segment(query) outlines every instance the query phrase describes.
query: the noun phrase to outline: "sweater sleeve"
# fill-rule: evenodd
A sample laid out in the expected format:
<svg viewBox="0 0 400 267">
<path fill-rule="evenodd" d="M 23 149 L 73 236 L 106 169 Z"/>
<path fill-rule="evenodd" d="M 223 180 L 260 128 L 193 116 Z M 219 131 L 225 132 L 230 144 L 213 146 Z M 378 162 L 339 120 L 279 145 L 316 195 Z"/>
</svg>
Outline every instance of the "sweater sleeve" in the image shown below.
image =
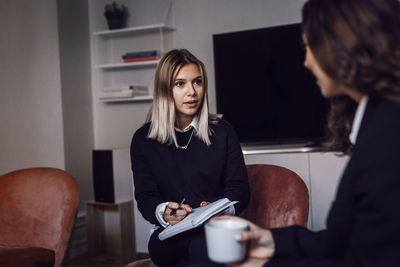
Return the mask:
<svg viewBox="0 0 400 267">
<path fill-rule="evenodd" d="M 146 161 L 142 145 L 144 141 L 144 137 L 137 133 L 133 137 L 131 144 L 130 152 L 131 156 L 131 166 L 133 174 L 134 184 L 135 198 L 137 202 L 138 209 L 146 220 L 153 224 L 160 225 L 156 217 L 155 212 L 157 207 L 160 203 L 164 202 L 156 182 Z"/>
<path fill-rule="evenodd" d="M 342 267 L 346 266 L 350 267 L 352 265 L 347 265 L 341 260 L 333 258 L 327 258 L 325 254 L 326 230 L 315 232 L 309 230 L 302 226 L 292 226 L 288 227 L 271 229 L 272 234 L 275 242 L 275 246 L 276 250 L 273 258 L 268 261 L 263 267 Z"/>
<path fill-rule="evenodd" d="M 228 129 L 227 136 L 227 158 L 224 173 L 225 178 L 224 183 L 225 190 L 224 191 L 224 197 L 226 197 L 232 201 L 239 201 L 235 206 L 235 213 L 238 214 L 247 207 L 249 201 L 250 195 L 247 173 L 243 155 L 238 138 L 231 125 L 226 122 L 225 123 Z"/>
</svg>

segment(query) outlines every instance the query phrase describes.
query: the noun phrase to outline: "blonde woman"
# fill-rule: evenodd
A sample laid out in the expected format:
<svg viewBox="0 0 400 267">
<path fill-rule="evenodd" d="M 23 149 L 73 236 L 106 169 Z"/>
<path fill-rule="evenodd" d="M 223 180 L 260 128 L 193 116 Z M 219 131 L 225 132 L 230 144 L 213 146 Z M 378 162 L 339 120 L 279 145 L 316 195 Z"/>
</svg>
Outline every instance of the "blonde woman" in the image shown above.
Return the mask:
<svg viewBox="0 0 400 267">
<path fill-rule="evenodd" d="M 204 64 L 188 51 L 182 49 L 169 51 L 160 61 L 156 70 L 154 86 L 154 100 L 147 123 L 134 134 L 131 146 L 131 158 L 135 189 L 135 195 L 139 210 L 145 219 L 151 223 L 161 227 L 152 234 L 149 243 L 149 253 L 154 263 L 160 266 L 219 266 L 209 261 L 206 252 L 206 247 L 202 228 L 194 229 L 162 241 L 158 240 L 158 234 L 164 227 L 178 223 L 194 207 L 202 206 L 221 198 L 226 197 L 232 201 L 239 201 L 231 210 L 231 214 L 239 214 L 246 206 L 249 200 L 249 189 L 246 170 L 242 153 L 238 139 L 232 127 L 217 115 L 209 114 L 207 92 L 207 77 Z M 184 198 L 186 204 L 178 204 Z"/>
</svg>

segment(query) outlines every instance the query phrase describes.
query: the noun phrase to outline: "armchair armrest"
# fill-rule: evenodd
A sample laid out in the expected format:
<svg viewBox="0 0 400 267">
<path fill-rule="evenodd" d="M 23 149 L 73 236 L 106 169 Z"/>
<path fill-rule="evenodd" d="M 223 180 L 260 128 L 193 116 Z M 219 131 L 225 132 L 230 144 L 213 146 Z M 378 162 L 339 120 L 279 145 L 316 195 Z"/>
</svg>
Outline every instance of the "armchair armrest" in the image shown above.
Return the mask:
<svg viewBox="0 0 400 267">
<path fill-rule="evenodd" d="M 51 250 L 43 248 L 35 247 L 0 246 L 0 266 L 15 267 L 53 267 L 55 262 L 55 252 Z"/>
</svg>

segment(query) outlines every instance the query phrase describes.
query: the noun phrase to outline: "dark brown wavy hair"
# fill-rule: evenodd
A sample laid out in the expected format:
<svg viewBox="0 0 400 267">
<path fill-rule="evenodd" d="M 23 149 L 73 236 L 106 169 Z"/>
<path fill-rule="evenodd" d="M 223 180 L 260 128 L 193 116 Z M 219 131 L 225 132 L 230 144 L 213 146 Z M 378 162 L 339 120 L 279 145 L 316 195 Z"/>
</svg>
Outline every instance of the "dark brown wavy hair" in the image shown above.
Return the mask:
<svg viewBox="0 0 400 267">
<path fill-rule="evenodd" d="M 320 66 L 330 77 L 350 88 L 369 96 L 369 100 L 382 98 L 400 101 L 400 4 L 398 0 L 310 0 L 303 6 L 302 17 L 302 27 L 309 46 Z M 328 119 L 328 127 L 330 134 L 329 148 L 346 153 L 350 153 L 351 147 L 349 136 L 357 103 L 347 96 L 331 98 L 331 109 Z"/>
</svg>

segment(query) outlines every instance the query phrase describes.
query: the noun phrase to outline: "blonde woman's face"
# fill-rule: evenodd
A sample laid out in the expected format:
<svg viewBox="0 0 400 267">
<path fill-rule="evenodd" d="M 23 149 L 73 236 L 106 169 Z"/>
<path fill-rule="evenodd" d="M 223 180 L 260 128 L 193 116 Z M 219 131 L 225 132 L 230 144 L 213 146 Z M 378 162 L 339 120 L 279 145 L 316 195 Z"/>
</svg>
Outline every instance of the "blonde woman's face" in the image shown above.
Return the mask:
<svg viewBox="0 0 400 267">
<path fill-rule="evenodd" d="M 178 127 L 182 129 L 189 125 L 193 118 L 196 114 L 202 102 L 204 94 L 204 90 L 203 83 L 200 71 L 196 64 L 188 64 L 183 66 L 175 76 L 172 92 L 175 105 Z"/>
</svg>

